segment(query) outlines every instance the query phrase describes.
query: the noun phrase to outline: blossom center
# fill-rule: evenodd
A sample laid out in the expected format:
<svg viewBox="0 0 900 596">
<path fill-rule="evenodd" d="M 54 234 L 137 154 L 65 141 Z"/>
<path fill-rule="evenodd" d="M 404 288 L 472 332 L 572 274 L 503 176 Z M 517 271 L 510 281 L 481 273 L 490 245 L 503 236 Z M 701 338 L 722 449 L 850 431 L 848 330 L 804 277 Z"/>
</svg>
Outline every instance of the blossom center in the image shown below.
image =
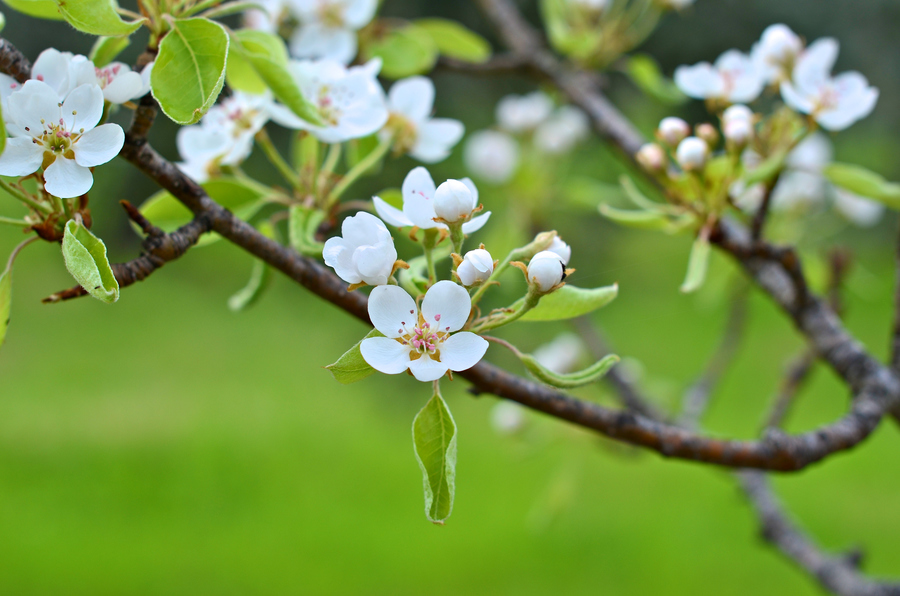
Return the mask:
<svg viewBox="0 0 900 596">
<path fill-rule="evenodd" d="M 411 121 L 401 114 L 395 112 L 391 112 L 387 123 L 385 127 L 394 133 L 394 151 L 399 155 L 409 152 L 415 146 L 417 138 L 417 126 Z"/>
<path fill-rule="evenodd" d="M 98 84 L 102 89 L 106 89 L 115 79 L 120 74 L 121 68 L 120 63 L 102 68 L 96 68 L 95 73 L 97 78 Z"/>
<path fill-rule="evenodd" d="M 83 128 L 78 130 L 78 132 L 67 130 L 64 120 L 60 118 L 58 123 L 49 123 L 44 120 L 40 120 L 43 127 L 42 133 L 33 132 L 26 126 L 25 130 L 33 135 L 33 142 L 43 145 L 45 153 L 45 167 L 54 161 L 56 157 L 61 155 L 69 159 L 74 159 L 74 153 L 72 149 L 73 144 L 77 141 L 84 132 Z M 77 114 L 73 110 L 73 115 Z"/>
<path fill-rule="evenodd" d="M 441 345 L 449 335 L 449 327 L 440 328 L 440 314 L 434 316 L 434 320 L 429 324 L 420 313 L 416 325 L 410 329 L 405 321 L 401 322 L 402 328 L 398 330 L 402 335 L 397 339 L 401 344 L 410 346 L 412 359 L 416 359 L 423 356 L 438 358 Z"/>
<path fill-rule="evenodd" d="M 320 88 L 317 99 L 317 103 L 319 114 L 325 122 L 332 126 L 337 126 L 341 114 L 341 110 L 336 104 L 334 96 L 330 87 L 326 85 Z"/>
<path fill-rule="evenodd" d="M 344 7 L 341 3 L 324 2 L 319 5 L 318 16 L 320 22 L 327 27 L 334 28 L 344 28 Z"/>
</svg>

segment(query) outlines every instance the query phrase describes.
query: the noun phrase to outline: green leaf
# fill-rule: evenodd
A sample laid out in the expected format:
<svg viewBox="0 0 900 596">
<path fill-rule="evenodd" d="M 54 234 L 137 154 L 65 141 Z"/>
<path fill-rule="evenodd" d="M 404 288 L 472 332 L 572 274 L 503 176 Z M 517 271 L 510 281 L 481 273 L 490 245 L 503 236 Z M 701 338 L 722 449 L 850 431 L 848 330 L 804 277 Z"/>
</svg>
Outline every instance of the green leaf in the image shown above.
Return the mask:
<svg viewBox="0 0 900 596">
<path fill-rule="evenodd" d="M 113 303 L 119 299 L 119 286 L 108 261 L 106 247 L 102 240 L 93 235 L 83 224 L 74 220 L 70 220 L 66 223 L 62 247 L 62 251 L 66 267 L 75 280 L 93 297 L 107 303 Z"/>
<path fill-rule="evenodd" d="M 222 25 L 202 17 L 171 21 L 172 28 L 161 41 L 158 55 L 151 76 L 151 91 L 165 114 L 174 121 L 184 125 L 196 123 L 214 103 L 224 84 L 229 37 Z"/>
<path fill-rule="evenodd" d="M 491 54 L 491 47 L 488 41 L 456 21 L 435 18 L 415 20 L 414 24 L 418 27 L 428 33 L 440 53 L 448 57 L 472 63 L 480 63 L 489 59 Z"/>
<path fill-rule="evenodd" d="M 438 56 L 438 48 L 427 31 L 414 25 L 408 25 L 391 30 L 381 38 L 370 41 L 363 49 L 366 60 L 379 56 L 383 61 L 381 75 L 394 80 L 428 72 L 433 68 Z"/>
<path fill-rule="evenodd" d="M 261 184 L 248 180 L 232 178 L 216 178 L 201 185 L 211 198 L 234 213 L 238 217 L 246 221 L 256 215 L 267 202 L 266 197 L 272 193 L 271 189 Z M 140 212 L 155 225 L 167 233 L 175 230 L 189 222 L 193 217 L 191 211 L 167 191 L 161 191 L 148 198 L 140 207 Z M 197 246 L 207 245 L 220 239 L 219 234 L 208 233 L 201 236 Z M 140 231 L 135 225 L 135 231 Z"/>
<path fill-rule="evenodd" d="M 761 182 L 767 182 L 773 179 L 784 168 L 784 164 L 788 151 L 783 149 L 774 153 L 768 157 L 758 166 L 744 175 L 743 179 L 748 187 Z"/>
<path fill-rule="evenodd" d="M 589 313 L 606 305 L 616 298 L 618 291 L 618 284 L 592 289 L 586 289 L 567 284 L 557 290 L 542 297 L 537 305 L 522 316 L 520 320 L 525 321 L 551 321 L 572 319 Z M 510 307 L 515 309 L 525 300 L 522 298 Z"/>
<path fill-rule="evenodd" d="M 301 254 L 321 258 L 324 244 L 315 239 L 315 235 L 320 225 L 325 218 L 325 213 L 321 210 L 298 205 L 292 205 L 289 211 L 289 217 L 288 228 L 290 245 Z"/>
<path fill-rule="evenodd" d="M 601 202 L 620 200 L 624 193 L 621 188 L 617 185 L 599 181 L 592 177 L 578 175 L 567 178 L 564 193 L 568 203 L 574 206 L 595 212 Z"/>
<path fill-rule="evenodd" d="M 624 71 L 636 86 L 649 96 L 663 103 L 673 105 L 686 102 L 687 98 L 672 81 L 664 76 L 657 63 L 651 56 L 644 54 L 637 54 L 628 58 Z"/>
<path fill-rule="evenodd" d="M 120 37 L 102 37 L 97 39 L 93 45 L 89 55 L 89 58 L 97 68 L 102 68 L 111 62 L 126 48 L 130 45 L 130 38 L 126 36 Z"/>
<path fill-rule="evenodd" d="M 684 293 L 689 293 L 694 291 L 702 285 L 705 279 L 707 271 L 710 252 L 710 244 L 708 238 L 701 234 L 697 238 L 693 244 L 689 259 L 687 274 L 681 287 L 680 291 Z"/>
<path fill-rule="evenodd" d="M 348 170 L 354 167 L 368 155 L 378 147 L 379 143 L 378 135 L 374 134 L 366 137 L 351 140 L 346 143 L 345 159 Z"/>
<path fill-rule="evenodd" d="M 601 215 L 619 224 L 629 227 L 641 229 L 656 230 L 667 230 L 670 226 L 670 218 L 665 214 L 656 210 L 624 210 L 615 208 L 605 204 L 600 204 L 599 209 Z"/>
<path fill-rule="evenodd" d="M 413 422 L 413 439 L 415 455 L 423 474 L 426 518 L 434 523 L 442 524 L 451 515 L 455 488 L 455 473 L 457 454 L 457 440 L 456 425 L 446 404 L 438 392 L 436 393 L 418 413 Z"/>
<path fill-rule="evenodd" d="M 518 356 L 529 371 L 537 378 L 545 383 L 558 388 L 569 389 L 580 387 L 593 383 L 605 376 L 608 372 L 621 359 L 616 355 L 608 355 L 588 368 L 576 372 L 564 374 L 554 372 L 544 367 L 531 355 L 518 353 Z"/>
<path fill-rule="evenodd" d="M 117 12 L 118 6 L 115 0 L 55 0 L 61 14 L 65 20 L 77 30 L 94 35 L 113 36 L 129 35 L 139 28 L 147 19 L 143 18 L 134 21 L 124 21 Z"/>
<path fill-rule="evenodd" d="M 60 12 L 57 3 L 53 0 L 2 0 L 5 4 L 17 11 L 33 17 L 59 21 L 64 20 L 63 16 Z"/>
<path fill-rule="evenodd" d="M 252 9 L 259 10 L 265 13 L 269 12 L 264 5 L 258 2 L 248 1 L 234 1 L 220 4 L 202 12 L 200 16 L 207 18 L 219 18 L 247 11 Z"/>
<path fill-rule="evenodd" d="M 370 366 L 361 355 L 360 346 L 363 340 L 361 340 L 346 352 L 334 363 L 325 367 L 331 372 L 337 382 L 344 384 L 350 384 L 366 378 L 375 372 L 375 369 Z M 363 339 L 374 337 L 384 337 L 377 329 L 372 329 Z"/>
<path fill-rule="evenodd" d="M 841 163 L 832 163 L 826 166 L 823 173 L 830 182 L 855 194 L 874 199 L 894 209 L 900 209 L 900 184 L 887 181 L 880 175 L 858 165 Z"/>
<path fill-rule="evenodd" d="M 6 19 L 4 14 L 0 12 L 0 31 L 2 31 L 5 27 L 6 23 Z M 0 341 L 2 341 L 2 338 L 0 338 Z"/>
<path fill-rule="evenodd" d="M 258 300 L 271 281 L 271 268 L 262 259 L 254 259 L 250 279 L 245 287 L 229 298 L 228 303 L 229 309 L 235 312 L 243 311 Z M 258 231 L 267 238 L 274 239 L 276 235 L 276 231 L 269 220 L 264 220 L 256 226 Z"/>
<path fill-rule="evenodd" d="M 640 190 L 631 178 L 624 174 L 620 176 L 620 183 L 628 198 L 637 206 L 642 209 L 653 211 L 667 211 L 670 206 L 662 203 L 656 202 L 646 197 Z"/>
<path fill-rule="evenodd" d="M 324 124 L 317 108 L 303 94 L 290 69 L 287 49 L 283 41 L 275 35 L 261 31 L 246 29 L 235 32 L 237 51 L 232 51 L 230 56 L 241 55 L 238 64 L 229 72 L 229 83 L 237 89 L 253 93 L 261 93 L 267 88 L 271 90 L 274 96 L 299 117 L 315 125 Z M 252 72 L 247 70 L 248 65 Z"/>
</svg>

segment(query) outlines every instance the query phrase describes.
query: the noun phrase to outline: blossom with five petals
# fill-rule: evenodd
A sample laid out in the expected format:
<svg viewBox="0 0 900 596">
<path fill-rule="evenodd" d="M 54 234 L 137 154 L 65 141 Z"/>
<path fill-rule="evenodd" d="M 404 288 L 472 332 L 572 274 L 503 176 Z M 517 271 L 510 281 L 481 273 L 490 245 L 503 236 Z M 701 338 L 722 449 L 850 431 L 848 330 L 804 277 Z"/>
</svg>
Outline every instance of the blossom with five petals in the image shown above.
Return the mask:
<svg viewBox="0 0 900 596">
<path fill-rule="evenodd" d="M 368 364 L 384 374 L 399 374 L 408 369 L 417 380 L 425 382 L 439 380 L 448 370 L 461 371 L 469 369 L 479 362 L 487 350 L 488 341 L 471 332 L 458 332 L 467 322 L 471 309 L 471 299 L 464 287 L 447 280 L 436 282 L 425 294 L 420 312 L 412 297 L 399 286 L 384 285 L 374 288 L 369 298 L 368 311 L 374 327 L 386 337 L 365 338 L 360 345 L 361 354 Z"/>
<path fill-rule="evenodd" d="M 389 116 L 387 124 L 380 134 L 384 138 L 395 134 L 395 147 L 399 153 L 408 152 L 411 157 L 426 163 L 436 163 L 448 157 L 452 148 L 463 137 L 464 125 L 456 120 L 444 118 L 431 118 L 435 94 L 434 83 L 429 79 L 420 75 L 396 81 L 389 91 L 387 101 Z"/>
</svg>

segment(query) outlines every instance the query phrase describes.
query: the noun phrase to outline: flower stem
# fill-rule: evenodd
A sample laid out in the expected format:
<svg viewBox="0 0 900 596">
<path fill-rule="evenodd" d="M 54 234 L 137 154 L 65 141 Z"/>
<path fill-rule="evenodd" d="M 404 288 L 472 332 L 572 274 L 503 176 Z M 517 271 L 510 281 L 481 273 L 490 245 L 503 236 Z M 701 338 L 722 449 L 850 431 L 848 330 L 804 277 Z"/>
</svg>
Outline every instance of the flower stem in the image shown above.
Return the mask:
<svg viewBox="0 0 900 596">
<path fill-rule="evenodd" d="M 516 321 L 538 304 L 542 295 L 530 288 L 524 300 L 520 306 L 513 312 L 494 317 L 489 316 L 483 323 L 470 330 L 475 333 L 480 333 L 500 327 Z"/>
<path fill-rule="evenodd" d="M 255 139 L 257 143 L 262 149 L 269 161 L 290 184 L 295 188 L 299 187 L 300 181 L 298 176 L 273 144 L 266 130 L 264 128 L 255 134 Z"/>
<path fill-rule="evenodd" d="M 330 145 L 327 155 L 317 178 L 315 191 L 317 195 L 324 192 L 327 183 L 336 166 L 341 154 L 342 145 L 339 143 Z"/>
<path fill-rule="evenodd" d="M 0 216 L 0 224 L 4 224 L 24 227 L 28 227 L 32 225 L 32 224 L 24 220 L 17 219 Z"/>
<path fill-rule="evenodd" d="M 437 244 L 439 233 L 436 228 L 424 230 L 423 247 L 429 283 L 430 286 L 435 283 L 437 279 L 436 271 L 433 254 L 433 250 Z"/>
<path fill-rule="evenodd" d="M 28 205 L 37 211 L 46 215 L 51 213 L 51 209 L 45 205 L 39 203 L 27 194 L 0 178 L 0 187 L 15 198 Z"/>
<path fill-rule="evenodd" d="M 341 195 L 360 177 L 363 175 L 381 159 L 391 147 L 393 141 L 393 137 L 388 137 L 380 142 L 378 146 L 374 149 L 345 174 L 345 175 L 329 194 L 325 204 L 326 208 L 331 206 L 340 199 Z"/>
<path fill-rule="evenodd" d="M 462 250 L 465 237 L 465 235 L 462 230 L 462 222 L 458 222 L 449 226 L 451 243 L 453 247 L 453 252 L 463 257 Z"/>
<path fill-rule="evenodd" d="M 16 259 L 18 255 L 25 247 L 34 242 L 38 240 L 38 236 L 34 236 L 27 239 L 15 247 L 10 256 L 7 262 L 7 270 L 11 270 Z"/>
</svg>

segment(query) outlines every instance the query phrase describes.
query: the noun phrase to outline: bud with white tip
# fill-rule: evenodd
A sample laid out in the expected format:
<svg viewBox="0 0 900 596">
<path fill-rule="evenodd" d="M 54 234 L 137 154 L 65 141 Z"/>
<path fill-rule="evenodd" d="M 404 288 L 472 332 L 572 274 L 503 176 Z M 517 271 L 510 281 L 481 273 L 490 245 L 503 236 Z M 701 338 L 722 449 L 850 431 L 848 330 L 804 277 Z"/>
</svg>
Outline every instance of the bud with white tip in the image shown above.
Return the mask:
<svg viewBox="0 0 900 596">
<path fill-rule="evenodd" d="M 747 120 L 734 120 L 723 123 L 723 134 L 728 144 L 734 147 L 742 148 L 749 142 L 753 135 L 754 129 L 751 121 Z"/>
<path fill-rule="evenodd" d="M 690 128 L 687 122 L 680 118 L 674 117 L 666 117 L 660 123 L 657 132 L 658 138 L 663 142 L 672 147 L 676 146 L 690 134 Z"/>
<path fill-rule="evenodd" d="M 540 293 L 547 293 L 553 290 L 557 285 L 561 283 L 565 275 L 565 265 L 558 254 L 548 250 L 537 253 L 530 261 L 527 267 L 527 276 L 529 284 L 533 284 Z"/>
<path fill-rule="evenodd" d="M 735 104 L 725 110 L 722 115 L 723 126 L 728 124 L 730 122 L 741 120 L 752 122 L 753 118 L 753 111 L 748 107 L 741 104 Z"/>
<path fill-rule="evenodd" d="M 709 153 L 709 146 L 704 140 L 697 137 L 688 137 L 679 144 L 676 153 L 676 159 L 680 167 L 686 171 L 696 171 L 700 170 L 705 166 Z"/>
<path fill-rule="evenodd" d="M 659 172 L 665 167 L 666 161 L 666 154 L 662 147 L 655 143 L 647 143 L 637 152 L 635 159 L 643 168 L 649 172 Z"/>
<path fill-rule="evenodd" d="M 476 249 L 466 253 L 456 271 L 458 277 L 463 286 L 468 287 L 486 282 L 490 277 L 493 272 L 493 260 L 489 252 L 483 249 Z"/>
<path fill-rule="evenodd" d="M 477 206 L 477 198 L 466 184 L 458 180 L 450 179 L 438 186 L 434 195 L 434 209 L 436 216 L 446 223 L 453 223 L 468 219 Z"/>
<path fill-rule="evenodd" d="M 717 129 L 711 123 L 703 123 L 696 126 L 695 130 L 696 136 L 705 141 L 711 150 L 715 149 L 719 142 L 719 134 Z"/>
</svg>

